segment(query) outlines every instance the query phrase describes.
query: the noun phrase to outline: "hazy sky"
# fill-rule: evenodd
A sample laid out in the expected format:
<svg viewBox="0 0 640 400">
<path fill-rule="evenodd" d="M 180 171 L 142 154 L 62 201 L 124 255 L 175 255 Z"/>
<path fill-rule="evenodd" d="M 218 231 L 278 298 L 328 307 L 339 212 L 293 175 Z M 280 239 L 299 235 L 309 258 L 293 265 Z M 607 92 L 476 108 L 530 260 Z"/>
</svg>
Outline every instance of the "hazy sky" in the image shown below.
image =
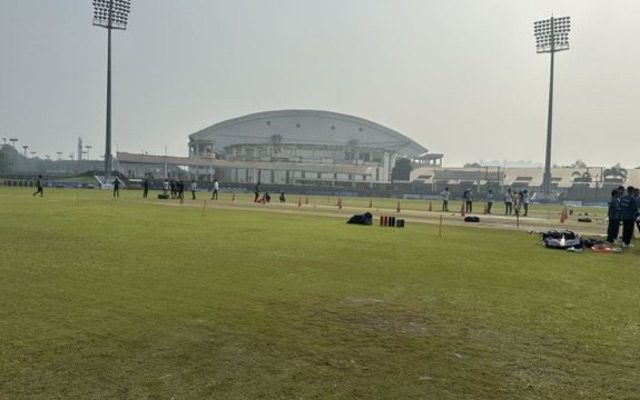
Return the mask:
<svg viewBox="0 0 640 400">
<path fill-rule="evenodd" d="M 322 109 L 360 116 L 402 132 L 434 152 L 444 152 L 447 167 L 478 160 L 544 160 L 549 70 L 549 55 L 536 55 L 533 21 L 566 14 L 572 17 L 571 50 L 557 54 L 553 162 L 563 164 L 582 159 L 593 165 L 610 165 L 618 161 L 628 167 L 639 167 L 640 69 L 640 0 L 133 0 L 129 29 L 113 33 L 113 150 L 156 153 L 187 154 L 188 134 L 223 120 L 260 111 L 280 109 Z M 106 30 L 92 26 L 92 0 L 0 0 L 0 137 L 14 137 L 42 155 L 75 152 L 77 136 L 92 146 L 92 159 L 105 151 Z"/>
</svg>

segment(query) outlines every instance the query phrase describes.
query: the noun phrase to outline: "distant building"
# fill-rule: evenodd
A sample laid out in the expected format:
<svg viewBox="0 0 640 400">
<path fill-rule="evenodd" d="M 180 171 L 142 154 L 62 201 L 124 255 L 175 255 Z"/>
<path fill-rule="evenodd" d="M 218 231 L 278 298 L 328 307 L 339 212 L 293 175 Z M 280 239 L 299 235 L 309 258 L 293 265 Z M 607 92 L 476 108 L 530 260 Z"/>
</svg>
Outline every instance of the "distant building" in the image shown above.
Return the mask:
<svg viewBox="0 0 640 400">
<path fill-rule="evenodd" d="M 390 181 L 393 168 L 398 159 L 405 158 L 420 166 L 441 166 L 443 155 L 430 153 L 421 145 L 403 134 L 362 118 L 333 112 L 313 110 L 279 110 L 252 114 L 219 123 L 189 135 L 189 158 L 195 162 L 210 159 L 209 165 L 193 166 L 189 171 L 201 178 L 213 173 L 224 182 L 303 185 L 356 186 Z"/>
</svg>

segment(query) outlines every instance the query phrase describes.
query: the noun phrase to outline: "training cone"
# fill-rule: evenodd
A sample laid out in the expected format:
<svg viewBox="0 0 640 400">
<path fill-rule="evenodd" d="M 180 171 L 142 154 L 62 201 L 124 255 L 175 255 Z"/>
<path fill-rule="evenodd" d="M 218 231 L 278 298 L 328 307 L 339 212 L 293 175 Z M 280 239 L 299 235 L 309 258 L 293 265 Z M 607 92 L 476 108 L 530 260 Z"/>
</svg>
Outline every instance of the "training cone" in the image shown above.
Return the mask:
<svg viewBox="0 0 640 400">
<path fill-rule="evenodd" d="M 399 200 L 397 203 L 396 212 L 400 213 L 401 212 L 401 208 Z"/>
<path fill-rule="evenodd" d="M 463 218 L 465 215 L 465 205 L 464 202 L 461 206 L 461 209 L 460 214 Z"/>
</svg>

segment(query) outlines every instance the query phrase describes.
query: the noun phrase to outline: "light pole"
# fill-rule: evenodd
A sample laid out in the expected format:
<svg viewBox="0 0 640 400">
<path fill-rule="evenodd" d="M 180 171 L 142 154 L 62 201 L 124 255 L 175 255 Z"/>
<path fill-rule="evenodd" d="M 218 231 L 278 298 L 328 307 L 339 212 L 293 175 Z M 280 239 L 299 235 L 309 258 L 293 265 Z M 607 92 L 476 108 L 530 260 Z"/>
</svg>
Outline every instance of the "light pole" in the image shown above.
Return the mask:
<svg viewBox="0 0 640 400">
<path fill-rule="evenodd" d="M 19 140 L 16 138 L 10 138 L 9 141 L 12 142 L 12 145 L 15 149 L 15 143 Z"/>
<path fill-rule="evenodd" d="M 27 158 L 27 150 L 29 146 L 27 145 L 23 145 L 22 147 L 24 151 L 24 157 Z"/>
<path fill-rule="evenodd" d="M 94 10 L 93 25 L 106 28 L 108 32 L 107 67 L 107 91 L 106 126 L 105 167 L 105 184 L 110 180 L 111 164 L 111 30 L 116 29 L 125 30 L 127 25 L 128 16 L 130 9 L 130 0 L 93 0 Z"/>
<path fill-rule="evenodd" d="M 550 53 L 550 77 L 547 128 L 547 136 L 545 162 L 545 169 L 543 177 L 543 192 L 546 198 L 550 195 L 551 181 L 551 152 L 552 130 L 553 97 L 554 57 L 555 52 L 561 51 L 569 49 L 570 17 L 566 17 L 554 18 L 553 15 L 550 19 L 534 22 L 534 33 L 536 40 L 537 53 Z"/>
<path fill-rule="evenodd" d="M 31 158 L 35 158 L 35 157 L 37 153 L 36 151 L 30 151 L 31 157 Z"/>
</svg>

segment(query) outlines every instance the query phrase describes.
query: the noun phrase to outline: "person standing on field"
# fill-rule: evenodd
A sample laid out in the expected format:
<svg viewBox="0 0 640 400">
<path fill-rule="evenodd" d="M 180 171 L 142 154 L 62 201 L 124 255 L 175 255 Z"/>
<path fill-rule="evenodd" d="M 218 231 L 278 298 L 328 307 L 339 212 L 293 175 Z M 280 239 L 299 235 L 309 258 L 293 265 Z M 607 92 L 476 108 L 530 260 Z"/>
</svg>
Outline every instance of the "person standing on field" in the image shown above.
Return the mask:
<svg viewBox="0 0 640 400">
<path fill-rule="evenodd" d="M 177 195 L 177 186 L 176 182 L 172 179 L 169 184 L 170 184 L 170 193 L 171 199 L 175 199 Z"/>
<path fill-rule="evenodd" d="M 513 209 L 516 216 L 520 216 L 521 207 L 522 203 L 522 192 L 515 192 L 513 195 Z"/>
<path fill-rule="evenodd" d="M 34 198 L 37 194 L 40 194 L 40 197 L 43 197 L 43 190 L 42 175 L 38 175 L 38 179 L 36 181 L 36 187 L 37 191 L 33 193 Z"/>
<path fill-rule="evenodd" d="M 640 190 L 639 188 L 635 188 L 634 192 L 634 196 L 638 205 L 638 211 L 636 215 L 636 224 L 639 232 L 640 234 Z"/>
<path fill-rule="evenodd" d="M 143 198 L 147 198 L 148 196 L 149 185 L 149 181 L 148 178 L 145 178 L 143 182 Z"/>
<path fill-rule="evenodd" d="M 508 188 L 506 193 L 504 194 L 505 214 L 506 215 L 510 215 L 512 214 L 513 196 L 511 189 L 512 188 Z"/>
<path fill-rule="evenodd" d="M 190 186 L 191 191 L 192 195 L 192 200 L 196 200 L 196 194 L 197 186 L 197 182 L 193 179 Z"/>
<path fill-rule="evenodd" d="M 634 247 L 630 242 L 635 228 L 635 222 L 638 212 L 638 201 L 634 196 L 635 187 L 629 186 L 625 195 L 620 198 L 621 217 L 623 228 L 623 248 Z"/>
<path fill-rule="evenodd" d="M 614 189 L 611 193 L 611 197 L 609 201 L 608 208 L 608 217 L 607 242 L 613 245 L 619 234 L 621 210 L 620 205 L 620 197 L 621 193 L 618 189 Z"/>
<path fill-rule="evenodd" d="M 185 185 L 183 180 L 179 180 L 176 185 L 177 194 L 177 198 L 179 199 L 181 204 L 183 203 L 184 199 L 184 193 Z"/>
<path fill-rule="evenodd" d="M 487 214 L 491 214 L 491 211 L 493 199 L 493 194 L 491 189 L 487 192 L 486 197 L 486 210 Z"/>
<path fill-rule="evenodd" d="M 522 193 L 522 199 L 521 199 L 524 210 L 524 212 L 523 216 L 528 216 L 528 212 L 530 200 L 530 196 L 529 195 L 528 190 L 525 189 Z"/>
<path fill-rule="evenodd" d="M 118 177 L 116 177 L 112 183 L 113 187 L 113 197 L 115 198 L 119 198 L 119 191 L 120 181 Z"/>
<path fill-rule="evenodd" d="M 217 179 L 214 179 L 212 194 L 212 200 L 216 200 L 218 199 L 219 183 Z"/>
<path fill-rule="evenodd" d="M 260 193 L 260 182 L 258 182 L 254 187 L 254 202 L 258 202 L 258 200 Z"/>
<path fill-rule="evenodd" d="M 442 211 L 447 212 L 449 211 L 448 207 L 448 203 L 450 199 L 451 194 L 448 187 L 444 187 L 446 188 L 442 191 L 440 195 L 442 200 Z"/>
<path fill-rule="evenodd" d="M 165 178 L 164 182 L 163 183 L 163 194 L 166 196 L 169 190 L 169 183 L 168 179 Z"/>
</svg>

